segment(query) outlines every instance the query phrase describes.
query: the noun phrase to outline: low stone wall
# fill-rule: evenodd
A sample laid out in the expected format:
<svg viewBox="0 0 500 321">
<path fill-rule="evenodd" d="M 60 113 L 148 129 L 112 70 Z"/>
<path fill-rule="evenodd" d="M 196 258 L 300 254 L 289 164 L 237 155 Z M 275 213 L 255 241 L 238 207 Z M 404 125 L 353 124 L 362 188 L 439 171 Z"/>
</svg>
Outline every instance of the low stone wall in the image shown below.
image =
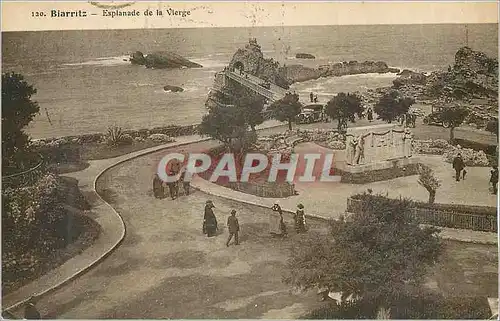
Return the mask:
<svg viewBox="0 0 500 321">
<path fill-rule="evenodd" d="M 427 224 L 442 227 L 461 229 L 465 229 L 477 231 L 492 232 L 496 233 L 498 231 L 497 222 L 497 210 L 495 207 L 479 206 L 474 206 L 451 204 L 429 204 L 417 202 L 413 202 L 414 207 L 412 207 L 408 215 L 420 224 Z M 347 212 L 354 213 L 361 213 L 363 206 L 364 199 L 347 198 Z"/>
</svg>

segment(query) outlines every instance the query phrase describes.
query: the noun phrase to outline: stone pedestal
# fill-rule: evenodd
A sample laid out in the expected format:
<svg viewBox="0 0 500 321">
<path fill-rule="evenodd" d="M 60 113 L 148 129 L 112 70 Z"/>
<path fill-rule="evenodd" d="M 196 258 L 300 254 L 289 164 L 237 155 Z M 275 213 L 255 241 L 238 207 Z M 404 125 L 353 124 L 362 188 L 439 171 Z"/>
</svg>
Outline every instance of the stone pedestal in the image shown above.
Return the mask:
<svg viewBox="0 0 500 321">
<path fill-rule="evenodd" d="M 379 125 L 349 128 L 346 135 L 346 165 L 342 170 L 338 170 L 342 177 L 342 182 L 359 184 L 390 179 L 403 176 L 416 175 L 418 167 L 419 159 L 412 155 L 412 144 L 413 136 L 409 128 L 405 128 L 397 124 L 386 124 Z"/>
</svg>

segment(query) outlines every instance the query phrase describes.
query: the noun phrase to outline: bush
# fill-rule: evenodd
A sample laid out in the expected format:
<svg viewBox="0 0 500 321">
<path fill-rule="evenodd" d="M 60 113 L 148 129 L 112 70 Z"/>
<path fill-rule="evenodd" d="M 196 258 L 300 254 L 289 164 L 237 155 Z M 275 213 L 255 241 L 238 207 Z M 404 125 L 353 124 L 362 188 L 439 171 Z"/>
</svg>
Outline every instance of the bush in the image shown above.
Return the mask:
<svg viewBox="0 0 500 321">
<path fill-rule="evenodd" d="M 125 133 L 121 127 L 114 126 L 109 128 L 108 129 L 106 137 L 106 141 L 108 145 L 113 146 L 117 146 L 131 144 L 133 140 L 132 139 L 130 135 L 126 134 Z"/>
<path fill-rule="evenodd" d="M 164 134 L 153 134 L 149 136 L 148 139 L 157 142 L 163 142 L 165 143 L 170 142 L 174 141 L 172 140 L 174 139 L 169 136 Z"/>
<path fill-rule="evenodd" d="M 475 150 L 456 147 L 451 147 L 453 148 L 447 150 L 443 155 L 445 162 L 452 163 L 454 158 L 460 153 L 464 161 L 467 166 L 489 166 L 490 162 L 485 152 L 481 150 L 482 151 L 475 151 Z"/>
</svg>

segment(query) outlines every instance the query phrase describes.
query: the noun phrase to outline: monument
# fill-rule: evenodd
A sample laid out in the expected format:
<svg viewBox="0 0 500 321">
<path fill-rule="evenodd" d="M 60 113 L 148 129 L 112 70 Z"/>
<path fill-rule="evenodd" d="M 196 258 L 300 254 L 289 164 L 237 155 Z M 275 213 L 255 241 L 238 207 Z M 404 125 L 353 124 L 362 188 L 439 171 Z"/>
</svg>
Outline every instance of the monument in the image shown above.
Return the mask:
<svg viewBox="0 0 500 321">
<path fill-rule="evenodd" d="M 418 158 L 412 155 L 412 151 L 413 135 L 410 129 L 397 124 L 384 124 L 378 125 L 350 128 L 347 129 L 346 138 L 346 147 L 345 166 L 342 170 L 342 182 L 359 183 L 364 183 L 394 178 L 396 177 L 416 174 Z"/>
</svg>

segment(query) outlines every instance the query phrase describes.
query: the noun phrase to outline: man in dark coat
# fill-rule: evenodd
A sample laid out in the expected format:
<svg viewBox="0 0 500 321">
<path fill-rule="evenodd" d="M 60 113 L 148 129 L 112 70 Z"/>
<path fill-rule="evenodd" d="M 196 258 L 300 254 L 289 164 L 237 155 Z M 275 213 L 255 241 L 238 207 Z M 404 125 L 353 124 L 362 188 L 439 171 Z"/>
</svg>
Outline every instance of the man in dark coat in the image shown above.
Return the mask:
<svg viewBox="0 0 500 321">
<path fill-rule="evenodd" d="M 164 191 L 163 182 L 160 178 L 158 174 L 155 174 L 155 175 L 153 179 L 153 189 L 154 197 L 160 199 L 164 197 Z"/>
<path fill-rule="evenodd" d="M 209 237 L 215 236 L 216 232 L 218 228 L 217 220 L 213 210 L 215 207 L 212 201 L 208 200 L 206 203 L 205 208 L 203 226 L 203 230 L 205 234 Z"/>
<path fill-rule="evenodd" d="M 490 183 L 492 184 L 493 192 L 494 195 L 497 195 L 497 187 L 499 175 L 498 168 L 498 166 L 493 166 L 493 168 L 491 171 Z"/>
<path fill-rule="evenodd" d="M 368 108 L 367 113 L 367 118 L 369 122 L 372 122 L 373 118 L 373 112 L 371 108 Z"/>
<path fill-rule="evenodd" d="M 235 245 L 239 245 L 239 223 L 237 218 L 236 217 L 236 210 L 232 209 L 231 214 L 228 218 L 227 223 L 229 234 L 228 241 L 227 239 L 226 246 L 229 247 L 229 243 L 233 237 L 234 236 L 235 241 Z"/>
<path fill-rule="evenodd" d="M 186 170 L 187 169 L 183 169 L 181 173 L 180 180 L 180 182 L 182 182 L 183 187 L 185 194 L 185 195 L 189 195 L 190 191 L 190 182 L 185 180 Z"/>
<path fill-rule="evenodd" d="M 314 98 L 314 95 L 312 91 L 310 94 L 310 102 L 313 102 Z"/>
<path fill-rule="evenodd" d="M 455 179 L 456 177 L 456 181 L 460 181 L 460 177 L 461 171 L 465 168 L 465 164 L 460 153 L 453 159 L 453 168 L 454 168 L 456 172 Z"/>
<path fill-rule="evenodd" d="M 172 182 L 168 182 L 167 184 L 169 188 L 169 192 L 172 200 L 175 200 L 178 196 L 178 182 L 176 181 Z M 174 176 L 178 173 L 172 170 L 169 172 L 169 176 Z"/>
</svg>

